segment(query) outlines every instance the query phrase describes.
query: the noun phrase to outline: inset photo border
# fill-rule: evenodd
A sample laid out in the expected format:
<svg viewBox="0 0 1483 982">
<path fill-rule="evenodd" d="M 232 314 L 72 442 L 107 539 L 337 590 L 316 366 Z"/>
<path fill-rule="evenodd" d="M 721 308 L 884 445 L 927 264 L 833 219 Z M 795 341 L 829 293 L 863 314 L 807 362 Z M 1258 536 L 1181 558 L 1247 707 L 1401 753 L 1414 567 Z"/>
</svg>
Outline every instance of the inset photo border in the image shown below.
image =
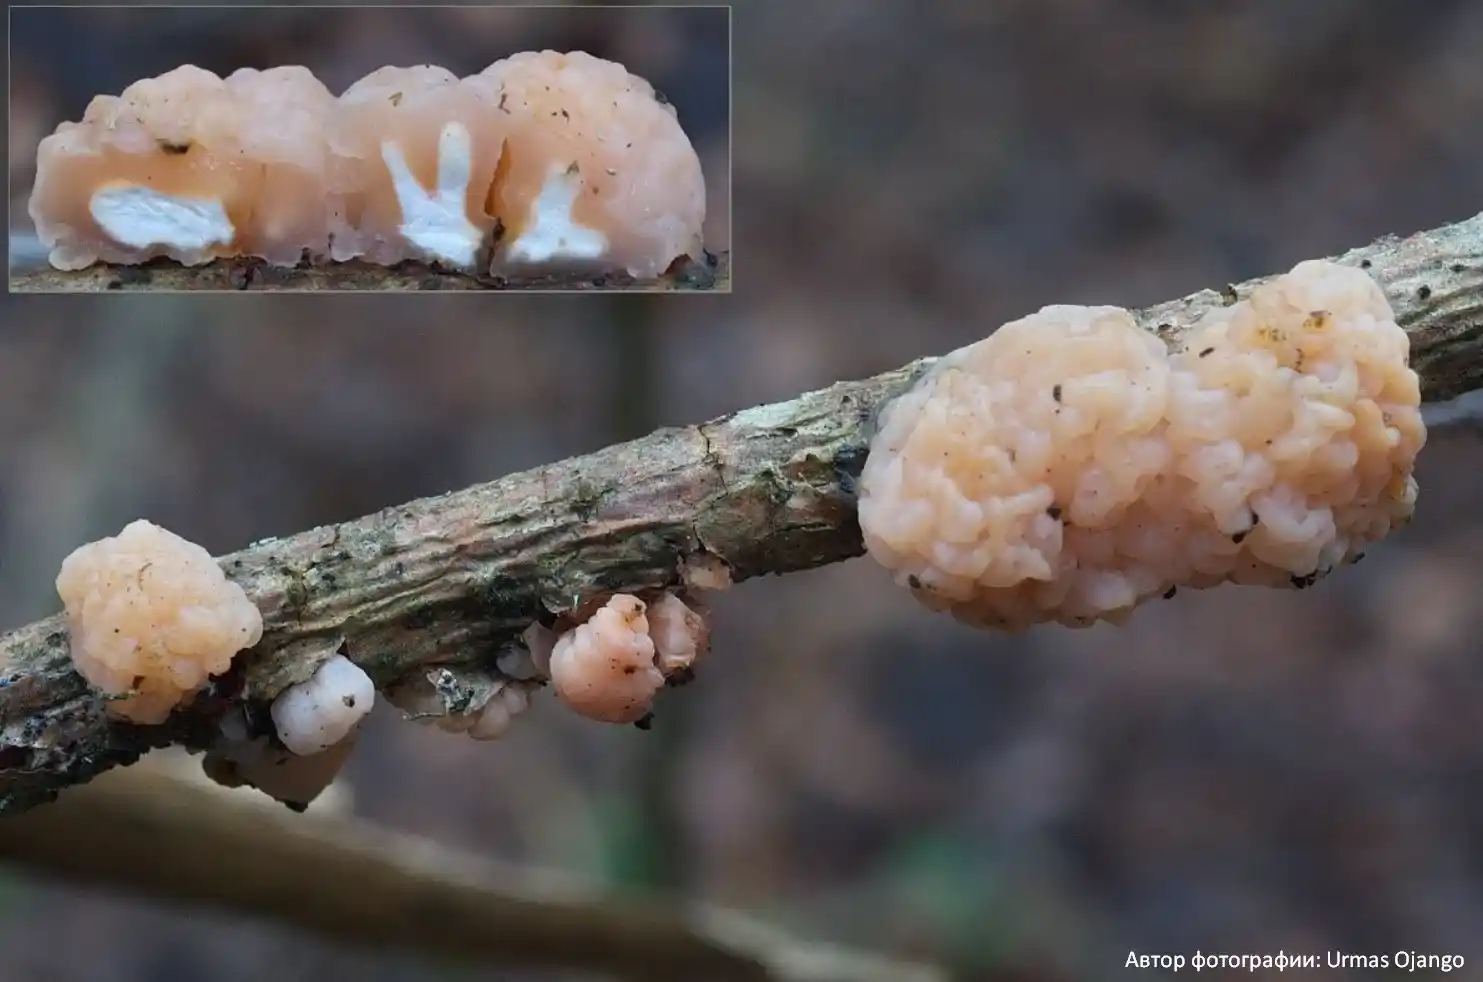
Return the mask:
<svg viewBox="0 0 1483 982">
<path fill-rule="evenodd" d="M 9 290 L 30 293 L 122 291 L 354 291 L 731 292 L 731 8 L 727 6 L 233 6 L 21 6 L 9 8 Z"/>
</svg>

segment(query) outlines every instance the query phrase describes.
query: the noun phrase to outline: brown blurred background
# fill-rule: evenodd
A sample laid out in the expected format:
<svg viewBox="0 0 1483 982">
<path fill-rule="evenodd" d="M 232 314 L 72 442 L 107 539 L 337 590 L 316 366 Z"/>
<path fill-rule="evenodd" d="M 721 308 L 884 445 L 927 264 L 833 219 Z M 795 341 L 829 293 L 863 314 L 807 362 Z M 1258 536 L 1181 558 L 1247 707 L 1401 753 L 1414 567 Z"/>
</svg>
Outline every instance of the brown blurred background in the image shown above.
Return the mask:
<svg viewBox="0 0 1483 982">
<path fill-rule="evenodd" d="M 0 627 L 56 610 L 51 580 L 65 552 L 143 514 L 219 552 L 396 503 L 950 349 L 1047 302 L 1151 303 L 1483 209 L 1483 6 L 1455 0 L 961 0 L 772 0 L 735 6 L 735 294 L 728 297 L 133 297 L 8 299 L 0 332 Z M 653 732 L 585 724 L 545 699 L 502 744 L 482 745 L 376 714 L 348 775 L 360 815 L 483 852 L 750 909 L 810 934 L 934 959 L 987 978 L 1093 981 L 1123 976 L 1126 952 L 1420 951 L 1469 955 L 1463 978 L 1483 978 L 1483 670 L 1473 632 L 1483 628 L 1483 520 L 1468 517 L 1483 486 L 1478 438 L 1438 431 L 1424 455 L 1420 519 L 1360 565 L 1303 594 L 1224 589 L 1145 609 L 1124 629 L 1038 630 L 1017 638 L 973 632 L 919 610 L 866 561 L 741 587 L 719 597 L 717 650 L 696 684 L 664 704 Z M 194 58 L 211 68 L 307 60 L 338 86 L 385 61 L 432 61 L 465 72 L 519 47 L 581 47 L 628 62 L 675 100 L 713 175 L 713 212 L 725 212 L 725 33 L 680 13 L 425 10 L 378 15 L 374 30 L 321 12 L 13 13 L 12 206 L 23 204 L 34 141 L 96 92 Z M 194 916 L 13 877 L 0 883 L 0 978 L 111 982 L 290 979 L 417 980 L 444 977 L 412 959 L 368 958 L 253 923 Z M 712 245 L 730 246 L 731 228 L 718 221 Z"/>
</svg>

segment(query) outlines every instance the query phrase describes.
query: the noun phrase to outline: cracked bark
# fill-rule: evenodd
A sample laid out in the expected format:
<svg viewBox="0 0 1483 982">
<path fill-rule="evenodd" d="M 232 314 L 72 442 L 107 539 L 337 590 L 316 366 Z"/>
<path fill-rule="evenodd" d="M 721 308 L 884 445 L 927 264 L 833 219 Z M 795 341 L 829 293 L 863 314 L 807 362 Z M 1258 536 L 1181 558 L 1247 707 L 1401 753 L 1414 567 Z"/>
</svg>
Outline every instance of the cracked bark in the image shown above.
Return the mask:
<svg viewBox="0 0 1483 982">
<path fill-rule="evenodd" d="M 511 640 L 533 619 L 547 619 L 612 591 L 638 592 L 676 585 L 685 558 L 706 553 L 727 563 L 735 581 L 810 569 L 863 554 L 853 492 L 877 411 L 921 376 L 934 359 L 925 359 L 865 380 L 844 382 L 780 403 L 752 408 L 697 426 L 663 429 L 640 439 L 445 495 L 397 506 L 360 519 L 261 542 L 220 560 L 264 612 L 265 636 L 227 677 L 161 727 L 138 727 L 105 718 L 101 703 L 71 669 L 64 621 L 55 616 L 0 636 L 0 813 L 23 810 L 159 744 L 204 748 L 228 705 L 260 710 L 287 685 L 304 677 L 324 650 L 341 647 L 383 687 L 424 665 L 489 668 L 501 643 Z M 1338 260 L 1367 268 L 1382 286 L 1412 341 L 1412 359 L 1429 403 L 1483 388 L 1483 214 L 1463 222 L 1350 251 Z M 1176 345 L 1201 314 L 1264 281 L 1256 280 L 1193 295 L 1136 312 L 1141 324 Z"/>
</svg>

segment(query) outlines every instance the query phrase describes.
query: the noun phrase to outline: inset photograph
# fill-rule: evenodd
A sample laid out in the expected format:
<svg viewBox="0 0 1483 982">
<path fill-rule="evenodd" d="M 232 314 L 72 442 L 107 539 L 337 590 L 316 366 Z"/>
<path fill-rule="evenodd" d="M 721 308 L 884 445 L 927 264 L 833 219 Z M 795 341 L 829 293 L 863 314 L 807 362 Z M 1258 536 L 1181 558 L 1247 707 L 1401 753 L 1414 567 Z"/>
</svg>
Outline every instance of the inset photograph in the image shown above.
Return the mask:
<svg viewBox="0 0 1483 982">
<path fill-rule="evenodd" d="M 729 7 L 16 7 L 10 8 L 10 290 L 14 292 L 181 291 L 400 291 L 429 290 L 730 292 L 730 19 Z"/>
</svg>

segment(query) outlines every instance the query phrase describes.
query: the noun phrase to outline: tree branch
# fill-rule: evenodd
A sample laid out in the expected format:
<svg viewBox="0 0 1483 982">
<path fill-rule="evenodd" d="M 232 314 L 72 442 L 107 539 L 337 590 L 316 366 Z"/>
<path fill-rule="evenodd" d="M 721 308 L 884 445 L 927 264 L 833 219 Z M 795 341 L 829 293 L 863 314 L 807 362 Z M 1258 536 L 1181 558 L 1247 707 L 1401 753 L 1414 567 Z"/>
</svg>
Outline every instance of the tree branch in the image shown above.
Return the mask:
<svg viewBox="0 0 1483 982">
<path fill-rule="evenodd" d="M 101 702 L 71 669 L 65 623 L 58 615 L 0 636 L 0 812 L 23 810 L 159 744 L 205 747 L 227 705 L 244 702 L 259 709 L 305 673 L 304 650 L 338 644 L 382 686 L 430 664 L 485 665 L 531 621 L 613 591 L 639 591 L 675 585 L 686 558 L 706 553 L 728 564 L 734 580 L 806 570 L 862 554 L 853 490 L 878 409 L 921 377 L 931 358 L 868 379 L 848 382 L 694 426 L 660 430 L 644 438 L 349 522 L 255 544 L 220 561 L 264 612 L 265 638 L 221 684 L 160 727 L 139 727 L 106 719 Z M 1483 386 L 1483 219 L 1482 215 L 1464 222 L 1351 251 L 1339 261 L 1366 267 L 1384 288 L 1412 342 L 1412 357 L 1428 401 L 1442 401 Z M 1207 291 L 1138 312 L 1142 324 L 1176 345 L 1201 314 L 1262 281 Z"/>
<path fill-rule="evenodd" d="M 170 766 L 140 766 L 108 775 L 45 810 L 4 818 L 0 858 L 30 871 L 179 904 L 203 905 L 275 921 L 362 949 L 403 948 L 436 960 L 477 961 L 512 966 L 589 971 L 645 982 L 946 982 L 935 969 L 890 962 L 873 955 L 796 941 L 733 912 L 603 894 L 566 876 L 522 870 L 350 818 L 312 812 L 295 816 L 260 795 L 218 788 L 199 773 L 188 779 Z"/>
<path fill-rule="evenodd" d="M 280 292 L 373 291 L 392 292 L 466 290 L 624 292 L 730 292 L 730 253 L 717 254 L 709 253 L 704 261 L 679 260 L 673 269 L 655 280 L 638 280 L 626 275 L 580 272 L 546 273 L 524 277 L 473 275 L 411 260 L 389 267 L 356 261 L 283 268 L 254 259 L 219 260 L 197 266 L 184 266 L 164 258 L 129 266 L 99 264 L 77 271 L 56 270 L 44 261 L 10 270 L 10 290 L 23 293 L 84 293 L 114 291 L 172 292 L 189 291 L 269 291 Z"/>
</svg>

